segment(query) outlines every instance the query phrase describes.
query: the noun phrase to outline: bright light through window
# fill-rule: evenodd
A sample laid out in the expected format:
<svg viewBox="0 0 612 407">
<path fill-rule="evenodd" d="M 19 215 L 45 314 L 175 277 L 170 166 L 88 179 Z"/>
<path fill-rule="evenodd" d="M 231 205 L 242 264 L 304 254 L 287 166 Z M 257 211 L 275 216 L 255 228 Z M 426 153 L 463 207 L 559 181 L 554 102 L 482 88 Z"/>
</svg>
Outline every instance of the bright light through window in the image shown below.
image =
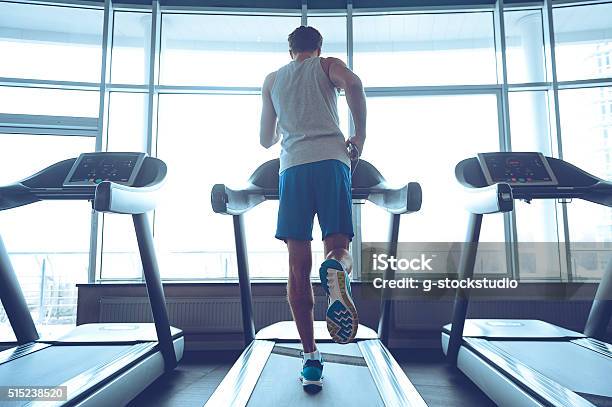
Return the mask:
<svg viewBox="0 0 612 407">
<path fill-rule="evenodd" d="M 76 283 L 86 283 L 89 260 L 89 246 L 91 205 L 87 202 L 55 202 L 49 201 L 0 212 L 0 231 L 36 324 L 74 324 L 76 316 Z M 82 152 L 94 150 L 94 138 L 75 137 L 15 135 L 0 134 L 0 163 L 6 164 L 0 174 L 0 185 L 6 185 L 29 176 L 58 161 L 77 156 Z M 0 311 L 0 330 L 4 329 L 1 323 L 9 323 Z"/>
<path fill-rule="evenodd" d="M 540 9 L 528 10 L 508 11 L 504 13 L 504 17 L 506 40 L 506 54 L 508 83 L 523 83 L 544 82 L 546 79 L 542 19 L 542 13 Z"/>
<path fill-rule="evenodd" d="M 333 57 L 338 58 L 347 63 L 346 20 L 346 16 L 308 16 L 308 25 L 313 27 L 319 31 L 323 38 L 322 57 Z"/>
<path fill-rule="evenodd" d="M 134 84 L 145 84 L 148 78 L 148 60 L 150 47 L 151 13 L 125 12 L 115 12 L 114 17 L 114 30 L 112 54 L 111 79 L 111 83 Z"/>
<path fill-rule="evenodd" d="M 286 36 L 301 23 L 298 9 L 294 14 L 265 15 L 192 13 L 162 13 L 159 84 L 186 87 L 177 94 L 170 88 L 161 89 L 158 110 L 151 119 L 159 125 L 153 140 L 159 156 L 168 163 L 169 173 L 163 202 L 153 219 L 164 279 L 235 278 L 236 274 L 235 254 L 231 217 L 211 213 L 210 189 L 217 182 L 239 187 L 259 164 L 279 156 L 278 146 L 268 151 L 258 145 L 260 95 L 227 92 L 227 87 L 260 87 L 265 76 L 290 61 Z M 489 85 L 498 84 L 493 12 L 451 12 L 357 14 L 352 19 L 354 43 L 347 44 L 347 17 L 336 13 L 308 15 L 308 24 L 320 30 L 324 38 L 323 56 L 334 56 L 348 62 L 348 48 L 353 48 L 354 68 L 367 87 L 389 87 L 395 96 L 369 97 L 368 139 L 364 155 L 396 186 L 414 180 L 423 185 L 423 210 L 402 218 L 401 241 L 462 241 L 467 215 L 460 207 L 453 170 L 457 162 L 478 152 L 499 150 L 499 124 L 495 89 L 472 95 L 425 96 L 402 88 L 409 86 Z M 0 2 L 0 77 L 97 83 L 101 76 L 103 10 L 98 9 Z M 28 270 L 29 287 L 39 283 L 47 271 L 63 269 L 76 282 L 86 278 L 89 220 L 87 205 L 46 203 L 16 210 L 2 229 L 17 266 Z M 558 78 L 563 81 L 612 77 L 610 22 L 612 3 L 554 7 L 554 19 Z M 612 175 L 607 153 L 612 105 L 609 88 L 596 87 L 585 90 L 560 90 L 564 158 L 605 179 Z M 511 84 L 547 81 L 542 13 L 537 9 L 505 10 L 508 79 Z M 147 85 L 152 14 L 142 11 L 115 11 L 110 84 Z M 0 114 L 95 117 L 100 114 L 98 91 L 6 86 L 0 86 Z M 0 135 L 0 158 L 11 165 L 0 174 L 0 182 L 10 182 L 57 160 L 94 149 L 94 139 L 81 137 Z M 552 154 L 556 138 L 551 136 L 547 91 L 510 92 L 510 116 L 513 150 L 534 150 Z M 251 271 L 254 278 L 285 278 L 288 270 L 285 244 L 274 239 L 277 202 L 266 202 L 247 214 L 246 223 Z M 148 94 L 111 91 L 108 115 L 108 151 L 144 151 Z M 139 278 L 141 267 L 130 217 L 104 216 L 101 279 Z M 538 202 L 528 207 L 517 203 L 516 219 L 519 239 L 529 241 L 557 241 L 561 233 L 559 204 Z M 571 242 L 609 242 L 612 222 L 605 207 L 575 202 L 568 209 Z M 573 245 L 572 266 L 576 279 L 592 279 L 600 275 L 604 258 L 600 246 L 581 251 Z M 363 240 L 386 240 L 388 215 L 368 204 L 362 212 Z M 70 223 L 69 237 L 54 240 L 43 233 L 29 241 L 14 219 L 33 224 L 27 217 L 59 230 L 64 221 Z M 63 311 L 35 305 L 35 288 L 27 289 L 38 320 L 72 320 L 70 305 Z M 504 240 L 503 216 L 486 216 L 482 240 Z M 523 277 L 560 279 L 557 263 L 542 274 L 530 273 L 529 260 L 520 264 Z M 344 96 L 338 101 L 342 131 L 349 136 L 349 113 Z M 314 239 L 315 265 L 322 257 L 320 233 L 315 223 Z M 67 282 L 58 274 L 49 284 L 66 287 Z M 196 94 L 203 90 L 189 87 L 214 87 L 215 94 Z M 37 157 L 17 160 L 25 151 Z M 71 304 L 72 292 L 68 288 L 66 299 Z"/>
<path fill-rule="evenodd" d="M 559 253 L 563 244 L 559 244 L 558 212 L 560 208 L 554 200 L 534 200 L 528 204 L 522 201 L 515 201 L 516 226 L 518 241 L 522 243 L 536 243 L 519 245 L 518 250 L 520 275 L 522 280 L 533 279 L 559 279 L 561 274 L 561 265 L 559 259 Z M 552 141 L 549 134 L 548 103 L 548 93 L 543 91 L 523 91 L 509 93 L 512 151 L 538 151 L 547 156 L 552 156 Z"/>
<path fill-rule="evenodd" d="M 557 61 L 557 68 L 558 80 L 563 81 L 596 78 L 612 78 L 612 3 L 554 8 L 553 12 L 555 35 L 555 50 Z"/>
<path fill-rule="evenodd" d="M 455 13 L 369 16 L 355 16 L 353 24 L 354 28 L 354 68 L 368 87 L 389 86 L 472 84 L 496 84 L 496 69 L 492 13 Z"/>
<path fill-rule="evenodd" d="M 0 113 L 60 116 L 93 117 L 97 117 L 99 113 L 99 92 L 91 91 L 80 91 L 70 90 L 12 87 L 0 86 Z"/>
<path fill-rule="evenodd" d="M 463 242 L 466 234 L 468 214 L 461 206 L 461 192 L 454 175 L 455 164 L 482 151 L 499 151 L 499 144 L 496 97 L 492 95 L 465 95 L 461 96 L 392 97 L 369 98 L 368 103 L 368 124 L 370 131 L 364 150 L 363 158 L 375 165 L 386 179 L 395 186 L 401 186 L 412 181 L 420 182 L 423 192 L 423 202 L 421 211 L 401 217 L 399 240 L 405 242 Z M 384 211 L 367 203 L 362 210 L 362 225 L 363 241 L 384 242 L 388 240 L 389 215 Z M 487 242 L 504 242 L 503 215 L 490 215 L 484 220 L 481 240 Z M 490 273 L 506 273 L 505 265 L 495 264 L 496 268 L 482 270 Z M 485 254 L 480 252 L 479 258 L 484 258 Z M 439 120 L 442 111 L 445 119 Z"/>
<path fill-rule="evenodd" d="M 103 214 L 102 258 L 100 274 L 102 279 L 120 279 L 140 278 L 142 267 L 131 216 L 108 214 Z M 146 151 L 145 140 L 147 95 L 139 93 L 131 93 L 111 92 L 110 98 L 107 151 Z"/>
<path fill-rule="evenodd" d="M 98 10 L 0 2 L 0 77 L 89 82 L 100 82 L 103 17 L 103 10 Z"/>
<path fill-rule="evenodd" d="M 231 217 L 212 213 L 210 202 L 210 192 L 214 184 L 221 183 L 236 187 L 243 185 L 253 171 L 264 162 L 279 156 L 278 146 L 268 151 L 259 145 L 258 123 L 260 107 L 260 96 L 184 95 L 160 95 L 159 120 L 158 154 L 168 165 L 169 171 L 162 204 L 156 212 L 156 234 L 164 276 L 168 278 L 213 278 L 236 277 L 234 238 Z M 276 202 L 266 202 L 253 210 L 246 218 L 247 237 L 252 275 L 271 277 L 282 275 L 285 261 L 280 261 L 286 250 L 283 243 L 274 238 L 276 215 Z M 276 261 L 270 262 L 269 255 L 275 256 Z"/>
<path fill-rule="evenodd" d="M 560 91 L 560 101 L 564 159 L 574 164 L 596 176 L 606 180 L 612 179 L 612 157 L 610 152 L 612 148 L 611 140 L 612 134 L 612 86 L 586 89 L 566 90 Z M 608 262 L 612 245 L 612 211 L 607 207 L 582 201 L 574 201 L 567 205 L 572 257 L 572 270 L 576 279 L 597 280 L 601 278 Z"/>
<path fill-rule="evenodd" d="M 240 86 L 260 87 L 266 75 L 290 61 L 287 39 L 288 34 L 300 24 L 300 17 L 204 15 L 168 14 L 162 17 L 162 39 L 161 84 L 169 85 Z"/>
<path fill-rule="evenodd" d="M 468 214 L 456 203 L 459 198 L 459 187 L 454 175 L 454 167 L 460 161 L 483 151 L 499 151 L 496 96 L 492 95 L 469 96 L 385 97 L 368 99 L 368 111 L 370 132 L 364 148 L 363 158 L 376 166 L 384 177 L 394 185 L 400 186 L 412 181 L 421 183 L 423 190 L 423 205 L 421 211 L 403 217 L 400 241 L 443 242 L 463 241 Z M 364 208 L 362 220 L 364 241 L 386 241 L 388 228 L 387 213 L 368 205 Z M 494 241 L 503 241 L 503 229 L 494 216 L 486 220 L 487 227 L 483 229 L 483 240 Z M 438 120 L 443 111 L 445 120 Z"/>
</svg>

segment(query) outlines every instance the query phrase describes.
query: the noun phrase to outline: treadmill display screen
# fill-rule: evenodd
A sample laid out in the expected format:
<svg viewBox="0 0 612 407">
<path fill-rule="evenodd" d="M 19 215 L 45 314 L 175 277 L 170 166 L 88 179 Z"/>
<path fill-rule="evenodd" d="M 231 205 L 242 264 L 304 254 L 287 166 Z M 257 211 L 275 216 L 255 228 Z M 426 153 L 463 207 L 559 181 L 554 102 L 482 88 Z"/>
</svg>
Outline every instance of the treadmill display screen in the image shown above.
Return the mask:
<svg viewBox="0 0 612 407">
<path fill-rule="evenodd" d="M 105 181 L 109 181 L 125 185 L 132 186 L 146 156 L 146 153 L 83 153 L 75 162 L 64 183 L 64 186 L 93 186 Z"/>
<path fill-rule="evenodd" d="M 497 183 L 507 183 L 511 185 L 558 185 L 557 180 L 546 159 L 541 153 L 535 152 L 501 152 L 497 153 L 484 153 L 478 154 L 479 161 L 487 182 L 491 185 Z"/>
</svg>

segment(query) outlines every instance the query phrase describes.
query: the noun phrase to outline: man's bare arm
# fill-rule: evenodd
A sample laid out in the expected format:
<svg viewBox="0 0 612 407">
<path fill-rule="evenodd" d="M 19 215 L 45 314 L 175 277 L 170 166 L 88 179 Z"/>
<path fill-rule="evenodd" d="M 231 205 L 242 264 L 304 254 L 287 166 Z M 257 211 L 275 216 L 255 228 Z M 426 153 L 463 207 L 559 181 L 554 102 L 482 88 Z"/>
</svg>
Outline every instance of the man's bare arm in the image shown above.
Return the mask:
<svg viewBox="0 0 612 407">
<path fill-rule="evenodd" d="M 349 108 L 352 114 L 355 127 L 355 135 L 348 140 L 356 145 L 361 154 L 366 137 L 366 125 L 367 111 L 365 94 L 362 83 L 359 77 L 355 74 L 340 60 L 336 58 L 326 58 L 329 65 L 329 75 L 330 80 L 335 86 L 344 90 Z"/>
<path fill-rule="evenodd" d="M 278 142 L 280 138 L 277 129 L 277 115 L 272 102 L 271 93 L 272 84 L 274 83 L 275 73 L 270 73 L 265 80 L 262 89 L 262 109 L 260 127 L 260 143 L 264 148 L 269 148 Z"/>
</svg>

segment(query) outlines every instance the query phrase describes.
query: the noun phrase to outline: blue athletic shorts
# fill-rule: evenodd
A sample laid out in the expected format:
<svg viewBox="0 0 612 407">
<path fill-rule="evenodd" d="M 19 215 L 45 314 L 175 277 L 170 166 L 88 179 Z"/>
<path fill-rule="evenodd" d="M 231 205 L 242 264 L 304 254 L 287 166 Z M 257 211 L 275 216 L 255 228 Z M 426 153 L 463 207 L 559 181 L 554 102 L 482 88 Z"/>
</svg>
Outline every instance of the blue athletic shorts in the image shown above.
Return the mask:
<svg viewBox="0 0 612 407">
<path fill-rule="evenodd" d="M 279 208 L 276 238 L 283 240 L 291 239 L 304 241 L 312 239 L 313 220 L 316 213 L 321 229 L 323 239 L 332 234 L 344 234 L 350 238 L 354 237 L 352 220 L 351 178 L 350 167 L 337 160 L 325 160 L 291 167 L 281 173 L 279 179 Z"/>
</svg>

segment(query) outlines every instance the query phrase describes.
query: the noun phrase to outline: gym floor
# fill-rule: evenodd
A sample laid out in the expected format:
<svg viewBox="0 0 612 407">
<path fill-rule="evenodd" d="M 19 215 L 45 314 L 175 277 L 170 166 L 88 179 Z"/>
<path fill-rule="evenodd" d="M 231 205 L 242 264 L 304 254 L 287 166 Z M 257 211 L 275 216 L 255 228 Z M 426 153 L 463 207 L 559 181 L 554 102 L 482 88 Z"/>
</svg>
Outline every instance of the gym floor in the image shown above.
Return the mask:
<svg viewBox="0 0 612 407">
<path fill-rule="evenodd" d="M 130 403 L 129 407 L 153 406 L 192 407 L 201 407 L 212 394 L 239 355 L 239 352 L 187 352 L 178 368 L 168 376 L 161 378 Z M 393 352 L 396 359 L 429 406 L 459 407 L 463 406 L 478 407 L 495 406 L 495 404 L 464 376 L 447 365 L 439 351 L 419 351 L 417 353 L 405 352 Z M 300 366 L 296 366 L 296 391 L 301 391 L 297 377 Z"/>
</svg>

